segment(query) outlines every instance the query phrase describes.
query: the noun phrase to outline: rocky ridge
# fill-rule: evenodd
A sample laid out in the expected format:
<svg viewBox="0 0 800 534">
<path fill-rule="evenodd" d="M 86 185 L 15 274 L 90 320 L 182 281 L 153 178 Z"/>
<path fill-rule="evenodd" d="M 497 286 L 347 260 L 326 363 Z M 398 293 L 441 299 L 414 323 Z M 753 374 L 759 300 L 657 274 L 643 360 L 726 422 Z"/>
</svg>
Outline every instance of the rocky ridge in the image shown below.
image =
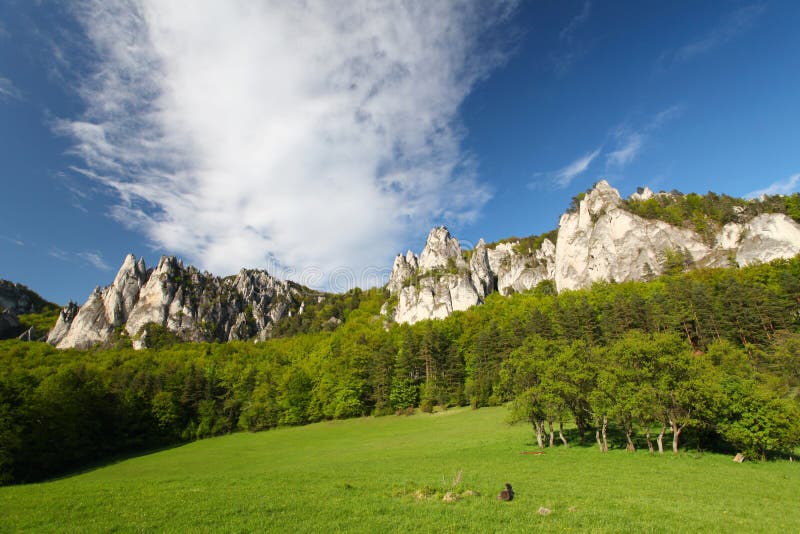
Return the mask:
<svg viewBox="0 0 800 534">
<path fill-rule="evenodd" d="M 598 281 L 619 282 L 650 279 L 676 267 L 705 267 L 744 266 L 800 254 L 800 225 L 783 213 L 766 213 L 745 218 L 742 211 L 735 221 L 718 227 L 710 239 L 690 229 L 637 215 L 629 209 L 629 201 L 642 202 L 660 196 L 675 197 L 676 193 L 655 193 L 644 187 L 626 201 L 605 181 L 601 181 L 567 212 L 561 216 L 557 231 L 534 238 L 486 244 L 482 238 L 473 250 L 463 250 L 458 240 L 444 226 L 433 228 L 419 257 L 412 251 L 396 256 L 387 286 L 391 297 L 382 310 L 387 317 L 401 323 L 414 323 L 424 319 L 441 318 L 482 303 L 494 291 L 503 295 L 544 287 L 560 291 L 585 288 Z M 103 289 L 97 287 L 81 308 L 70 302 L 61 312 L 57 323 L 50 333 L 47 341 L 60 348 L 85 348 L 128 336 L 136 347 L 148 346 L 148 335 L 158 326 L 187 341 L 251 339 L 262 340 L 271 336 L 274 326 L 285 317 L 302 313 L 308 289 L 293 283 L 277 280 L 264 271 L 244 269 L 234 276 L 219 278 L 184 265 L 174 257 L 162 257 L 156 268 L 148 269 L 143 260 L 128 255 L 111 285 Z M 13 317 L 2 316 L 0 324 L 13 322 Z"/>
<path fill-rule="evenodd" d="M 108 343 L 120 336 L 132 338 L 135 348 L 147 347 L 147 337 L 154 326 L 164 328 L 186 341 L 226 341 L 240 339 L 265 339 L 269 337 L 274 324 L 287 315 L 298 311 L 305 288 L 291 282 L 277 280 L 264 271 L 242 269 L 237 275 L 224 278 L 216 277 L 190 266 L 184 267 L 182 262 L 171 256 L 162 257 L 155 269 L 147 269 L 144 261 L 129 253 L 111 285 L 103 289 L 96 288 L 83 306 L 78 307 L 72 303 L 63 309 L 47 341 L 59 348 L 87 348 L 97 344 Z"/>
<path fill-rule="evenodd" d="M 654 219 L 646 219 L 629 211 L 619 192 L 603 180 L 583 197 L 575 210 L 564 214 L 560 218 L 556 243 L 545 237 L 534 251 L 523 246 L 521 240 L 487 246 L 482 239 L 471 253 L 462 251 L 457 241 L 444 226 L 433 229 L 419 258 L 411 251 L 396 257 L 388 286 L 390 293 L 397 298 L 395 308 L 385 310 L 397 322 L 413 323 L 425 319 L 445 317 L 451 313 L 483 302 L 487 295 L 495 291 L 505 295 L 511 292 L 530 290 L 545 281 L 553 282 L 557 291 L 580 289 L 601 281 L 618 282 L 650 279 L 666 272 L 674 258 L 679 258 L 688 267 L 711 267 L 742 266 L 796 256 L 800 251 L 800 226 L 788 216 L 778 213 L 762 214 L 745 221 L 727 223 L 717 231 L 712 243 L 694 231 Z M 670 193 L 654 193 L 645 187 L 630 197 L 639 202 Z"/>
</svg>

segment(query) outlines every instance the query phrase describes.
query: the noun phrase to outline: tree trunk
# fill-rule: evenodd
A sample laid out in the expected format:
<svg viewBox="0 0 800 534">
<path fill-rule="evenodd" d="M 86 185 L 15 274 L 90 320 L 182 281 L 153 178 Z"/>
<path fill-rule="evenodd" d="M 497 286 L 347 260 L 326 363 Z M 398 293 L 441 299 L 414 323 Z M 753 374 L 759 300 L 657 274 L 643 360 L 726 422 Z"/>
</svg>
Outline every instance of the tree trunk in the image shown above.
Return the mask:
<svg viewBox="0 0 800 534">
<path fill-rule="evenodd" d="M 673 434 L 673 453 L 678 455 L 679 451 L 679 441 L 680 435 L 684 427 L 678 425 L 674 420 L 670 420 L 670 422 Z"/>
<path fill-rule="evenodd" d="M 626 428 L 626 450 L 629 452 L 635 452 L 635 446 L 632 440 L 632 428 L 628 427 L 630 428 Z"/>
<path fill-rule="evenodd" d="M 654 454 L 654 449 L 653 444 L 651 438 L 651 433 L 649 424 L 648 424 L 646 432 L 646 439 L 648 447 L 648 449 L 650 454 Z"/>
<path fill-rule="evenodd" d="M 608 420 L 606 416 L 603 417 L 602 432 L 603 452 L 608 452 L 607 432 L 607 428 Z"/>
<path fill-rule="evenodd" d="M 599 450 L 602 454 L 603 450 L 603 446 L 600 435 L 600 430 L 599 426 L 596 430 L 596 439 Z"/>
<path fill-rule="evenodd" d="M 553 448 L 554 444 L 554 429 L 552 420 L 548 420 L 547 423 L 548 423 L 549 437 L 549 447 Z"/>
<path fill-rule="evenodd" d="M 657 443 L 660 456 L 664 454 L 663 441 L 663 440 L 666 430 L 666 424 L 662 423 L 662 427 L 660 432 L 658 436 L 657 437 Z"/>
<path fill-rule="evenodd" d="M 560 439 L 563 443 L 565 447 L 568 447 L 568 443 L 566 439 L 563 434 L 563 422 L 559 421 L 559 437 Z"/>
<path fill-rule="evenodd" d="M 539 448 L 542 449 L 544 448 L 543 437 L 543 423 L 540 421 L 534 421 L 534 426 L 536 433 L 537 443 Z"/>
</svg>

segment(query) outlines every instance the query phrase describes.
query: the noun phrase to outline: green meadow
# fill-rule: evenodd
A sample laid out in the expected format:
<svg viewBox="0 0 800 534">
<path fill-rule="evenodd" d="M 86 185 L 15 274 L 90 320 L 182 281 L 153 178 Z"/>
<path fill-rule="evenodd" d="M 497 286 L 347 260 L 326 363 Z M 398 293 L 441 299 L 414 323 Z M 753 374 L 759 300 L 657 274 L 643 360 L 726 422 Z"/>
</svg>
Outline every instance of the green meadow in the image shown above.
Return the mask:
<svg viewBox="0 0 800 534">
<path fill-rule="evenodd" d="M 800 463 L 783 461 L 736 464 L 729 456 L 688 451 L 678 455 L 650 456 L 645 449 L 631 454 L 617 448 L 605 454 L 590 446 L 555 447 L 540 455 L 522 454 L 536 449 L 530 426 L 505 424 L 506 408 L 460 408 L 432 414 L 353 419 L 254 433 L 236 433 L 124 460 L 75 475 L 43 483 L 0 488 L 0 529 L 4 532 L 212 531 L 231 532 L 519 532 L 534 530 L 660 532 L 799 532 L 800 526 Z M 507 481 L 513 485 L 517 497 L 510 503 L 495 499 Z"/>
</svg>

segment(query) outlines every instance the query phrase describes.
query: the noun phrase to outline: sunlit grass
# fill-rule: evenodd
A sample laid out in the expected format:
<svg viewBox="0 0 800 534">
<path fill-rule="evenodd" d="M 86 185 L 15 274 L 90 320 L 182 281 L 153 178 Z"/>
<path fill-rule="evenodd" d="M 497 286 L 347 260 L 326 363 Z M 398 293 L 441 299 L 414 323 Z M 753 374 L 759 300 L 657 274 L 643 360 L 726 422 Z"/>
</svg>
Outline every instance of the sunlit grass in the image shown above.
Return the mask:
<svg viewBox="0 0 800 534">
<path fill-rule="evenodd" d="M 537 529 L 591 531 L 737 531 L 797 532 L 800 526 L 800 465 L 784 462 L 735 464 L 726 456 L 708 454 L 653 457 L 643 450 L 632 454 L 614 450 L 604 455 L 591 447 L 554 448 L 539 456 L 519 454 L 534 447 L 529 426 L 506 426 L 504 407 L 476 410 L 458 409 L 439 414 L 347 420 L 253 434 L 243 433 L 203 441 L 135 458 L 74 476 L 42 484 L 0 488 L 0 528 L 4 531 L 186 531 L 375 532 L 396 531 L 461 532 L 522 532 Z M 477 492 L 450 504 L 442 501 L 443 494 L 450 489 L 461 470 L 458 492 Z M 515 487 L 516 499 L 508 504 L 494 498 L 507 481 Z M 423 500 L 414 495 L 415 487 L 435 496 Z M 546 517 L 538 513 L 540 506 L 552 510 Z"/>
</svg>

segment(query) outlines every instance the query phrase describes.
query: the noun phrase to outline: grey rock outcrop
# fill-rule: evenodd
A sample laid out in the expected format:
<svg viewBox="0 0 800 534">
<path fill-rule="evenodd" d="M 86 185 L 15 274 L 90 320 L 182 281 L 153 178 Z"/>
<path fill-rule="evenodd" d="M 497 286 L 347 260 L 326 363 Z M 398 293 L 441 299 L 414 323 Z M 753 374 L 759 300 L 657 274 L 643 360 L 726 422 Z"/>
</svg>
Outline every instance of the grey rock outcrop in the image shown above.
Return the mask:
<svg viewBox="0 0 800 534">
<path fill-rule="evenodd" d="M 46 307 L 55 305 L 47 301 L 24 285 L 4 280 L 0 280 L 0 308 L 11 314 L 16 315 L 39 313 L 43 311 Z"/>
<path fill-rule="evenodd" d="M 20 328 L 20 324 L 17 315 L 3 309 L 0 309 L 0 339 L 5 339 L 17 335 Z"/>
<path fill-rule="evenodd" d="M 153 324 L 167 329 L 185 341 L 226 341 L 238 339 L 265 339 L 269 336 L 274 324 L 299 307 L 304 288 L 290 282 L 277 280 L 264 271 L 243 269 L 237 275 L 223 278 L 200 272 L 194 267 L 186 267 L 174 257 L 162 257 L 154 269 L 148 270 L 143 260 L 128 255 L 111 285 L 104 289 L 96 288 L 85 304 L 78 309 L 68 306 L 62 312 L 47 341 L 59 348 L 84 348 L 112 341 L 117 336 L 126 335 L 132 339 L 135 349 L 147 346 L 146 326 Z"/>
<path fill-rule="evenodd" d="M 46 333 L 26 327 L 20 321 L 20 315 L 41 313 L 49 309 L 56 309 L 57 305 L 47 301 L 24 285 L 0 279 L 0 339 L 4 339 L 17 337 L 21 339 L 41 339 Z M 27 333 L 27 336 L 21 335 Z"/>
<path fill-rule="evenodd" d="M 583 197 L 574 211 L 563 214 L 560 219 L 556 242 L 546 238 L 534 241 L 539 244 L 535 250 L 524 247 L 525 240 L 504 242 L 487 246 L 482 239 L 472 252 L 469 262 L 464 261 L 458 241 L 443 227 L 433 228 L 419 259 L 410 251 L 404 256 L 397 256 L 388 286 L 390 293 L 397 296 L 397 307 L 384 311 L 398 322 L 413 323 L 424 319 L 443 318 L 451 313 L 483 302 L 487 295 L 495 291 L 505 294 L 530 290 L 546 280 L 554 283 L 557 291 L 580 289 L 601 281 L 616 282 L 647 280 L 664 272 L 676 257 L 693 267 L 720 267 L 768 262 L 780 258 L 790 258 L 800 253 L 800 225 L 786 215 L 775 213 L 759 215 L 749 220 L 729 223 L 706 239 L 690 229 L 674 226 L 660 220 L 643 218 L 631 212 L 616 190 L 603 180 Z M 632 201 L 646 201 L 653 198 L 672 200 L 680 193 L 654 193 L 648 188 L 641 188 L 630 197 Z M 744 208 L 736 212 L 740 219 L 744 216 Z"/>
</svg>

